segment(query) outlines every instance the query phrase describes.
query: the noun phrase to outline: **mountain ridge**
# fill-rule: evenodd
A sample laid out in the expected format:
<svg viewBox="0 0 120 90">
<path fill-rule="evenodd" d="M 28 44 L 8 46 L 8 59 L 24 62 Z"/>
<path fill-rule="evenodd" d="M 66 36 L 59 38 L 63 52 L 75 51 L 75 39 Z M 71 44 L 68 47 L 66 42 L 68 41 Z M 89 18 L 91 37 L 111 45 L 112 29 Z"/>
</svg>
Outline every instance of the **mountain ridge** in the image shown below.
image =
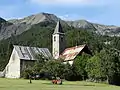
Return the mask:
<svg viewBox="0 0 120 90">
<path fill-rule="evenodd" d="M 57 17 L 55 15 L 47 13 L 40 13 L 32 15 L 22 18 L 23 19 L 12 19 L 7 21 L 15 24 L 22 23 L 31 24 L 31 25 L 40 23 L 41 22 L 49 20 L 53 21 L 57 21 Z"/>
<path fill-rule="evenodd" d="M 31 15 L 22 19 L 18 19 L 8 20 L 7 22 L 11 23 L 13 24 L 5 27 L 2 27 L 0 31 L 1 31 L 0 34 L 0 40 L 9 38 L 10 37 L 13 35 L 19 35 L 24 32 L 31 28 L 32 26 L 39 23 L 48 21 L 51 22 L 57 21 L 58 18 L 54 15 L 53 14 L 43 13 L 38 13 L 40 14 Z"/>
<path fill-rule="evenodd" d="M 109 35 L 109 36 L 114 36 L 115 35 L 115 36 L 120 36 L 120 32 L 117 31 L 120 31 L 119 29 L 120 29 L 120 27 L 114 25 L 103 25 L 104 24 L 92 23 L 92 22 L 89 22 L 86 20 L 67 21 L 68 25 L 75 27 L 75 28 L 80 28 L 80 29 L 93 29 L 97 34 L 101 34 L 101 35 Z M 117 33 L 116 33 L 117 32 Z"/>
<path fill-rule="evenodd" d="M 68 26 L 81 29 L 90 30 L 97 33 L 98 34 L 103 35 L 116 36 L 120 36 L 120 27 L 111 25 L 105 25 L 93 23 L 90 22 L 85 20 L 70 21 L 66 21 L 62 20 L 55 15 L 54 14 L 44 13 L 40 13 L 32 15 L 22 18 L 23 19 L 16 19 L 8 20 L 8 21 L 1 18 L 0 19 L 0 40 L 9 38 L 10 37 L 13 35 L 19 35 L 28 30 L 33 26 L 42 22 L 45 22 L 56 23 L 59 19 L 63 25 L 68 25 Z"/>
</svg>

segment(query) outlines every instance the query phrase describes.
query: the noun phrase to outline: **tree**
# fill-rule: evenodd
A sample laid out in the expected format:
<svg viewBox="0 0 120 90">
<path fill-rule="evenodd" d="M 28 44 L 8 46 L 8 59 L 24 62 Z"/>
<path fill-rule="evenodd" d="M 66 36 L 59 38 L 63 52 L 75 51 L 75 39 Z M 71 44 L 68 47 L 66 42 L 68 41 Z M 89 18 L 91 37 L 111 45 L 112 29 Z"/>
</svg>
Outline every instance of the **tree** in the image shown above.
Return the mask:
<svg viewBox="0 0 120 90">
<path fill-rule="evenodd" d="M 86 70 L 88 74 L 89 78 L 90 79 L 98 81 L 103 81 L 108 80 L 106 81 L 110 84 L 120 85 L 120 80 L 119 82 L 120 76 L 120 59 L 119 57 L 120 53 L 117 49 L 111 48 L 113 49 L 109 48 L 108 49 L 104 49 L 99 52 L 101 53 L 98 53 L 91 58 L 87 61 Z"/>
<path fill-rule="evenodd" d="M 79 80 L 85 80 L 87 78 L 87 74 L 85 69 L 87 61 L 90 57 L 90 55 L 83 53 L 81 56 L 77 56 L 75 59 L 73 64 L 74 70 L 76 74 L 76 76 L 80 77 L 77 79 Z"/>
<path fill-rule="evenodd" d="M 109 49 L 101 51 L 99 56 L 101 59 L 103 63 L 102 64 L 104 68 L 104 70 L 106 74 L 108 82 L 108 83 L 118 85 L 120 85 L 120 80 L 119 82 L 120 76 L 120 51 L 116 49 L 112 48 L 113 49 Z"/>
<path fill-rule="evenodd" d="M 59 77 L 63 77 L 64 69 L 64 64 L 58 61 L 54 60 L 49 60 L 51 61 L 47 61 L 43 67 L 43 68 L 45 71 L 46 72 L 50 73 L 51 75 L 57 77 L 58 76 Z"/>
<path fill-rule="evenodd" d="M 63 72 L 64 79 L 71 81 L 71 80 L 75 80 L 74 75 L 75 77 L 75 73 L 73 67 L 74 66 L 72 66 L 68 63 L 66 64 L 64 64 L 65 69 L 64 67 L 64 74 Z"/>
<path fill-rule="evenodd" d="M 46 59 L 47 60 L 42 54 L 38 54 L 37 56 L 36 54 L 36 59 L 38 60 L 36 60 L 34 65 L 32 69 L 34 73 L 39 74 L 37 73 L 43 72 L 41 70 L 45 64 Z"/>
<path fill-rule="evenodd" d="M 91 58 L 89 59 L 88 59 L 86 67 L 86 69 L 89 79 L 93 81 L 103 81 L 104 80 L 106 76 L 104 72 L 103 73 L 103 68 L 101 64 L 101 60 L 98 55 L 99 54 L 95 55 Z"/>
</svg>

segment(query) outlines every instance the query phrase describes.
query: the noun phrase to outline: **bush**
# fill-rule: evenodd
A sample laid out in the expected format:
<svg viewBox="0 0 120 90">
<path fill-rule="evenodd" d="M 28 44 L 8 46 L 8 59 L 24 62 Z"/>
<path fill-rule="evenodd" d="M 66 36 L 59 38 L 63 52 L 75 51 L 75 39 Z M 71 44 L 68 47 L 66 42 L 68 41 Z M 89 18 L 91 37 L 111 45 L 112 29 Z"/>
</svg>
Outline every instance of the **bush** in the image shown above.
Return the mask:
<svg viewBox="0 0 120 90">
<path fill-rule="evenodd" d="M 88 75 L 87 77 L 87 73 L 85 69 L 87 62 L 90 57 L 90 55 L 84 53 L 80 56 L 77 56 L 74 61 L 73 65 L 74 69 L 75 74 L 76 72 L 76 77 L 79 77 L 75 79 L 79 80 L 83 80 L 87 79 Z"/>
<path fill-rule="evenodd" d="M 27 68 L 27 70 L 26 68 L 23 72 L 22 70 L 21 77 L 25 79 L 29 79 L 29 76 L 33 74 L 32 70 Z"/>
<path fill-rule="evenodd" d="M 87 61 L 86 69 L 88 76 L 91 81 L 99 82 L 100 81 L 104 81 L 102 80 L 106 79 L 106 75 L 105 74 L 102 70 L 103 66 L 102 68 L 101 61 L 101 60 L 97 55 L 95 56 L 94 56 Z"/>
</svg>

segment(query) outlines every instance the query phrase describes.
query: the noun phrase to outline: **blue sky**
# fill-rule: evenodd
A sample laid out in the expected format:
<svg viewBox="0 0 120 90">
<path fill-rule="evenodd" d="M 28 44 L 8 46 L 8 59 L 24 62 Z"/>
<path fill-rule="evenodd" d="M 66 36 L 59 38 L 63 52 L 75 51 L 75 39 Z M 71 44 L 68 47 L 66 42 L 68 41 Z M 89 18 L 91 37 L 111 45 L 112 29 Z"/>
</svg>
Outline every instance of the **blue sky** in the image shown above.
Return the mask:
<svg viewBox="0 0 120 90">
<path fill-rule="evenodd" d="M 7 19 L 22 18 L 26 16 L 43 12 L 45 12 L 57 15 L 59 17 L 65 20 L 75 20 L 84 19 L 92 22 L 104 24 L 111 25 L 115 25 L 120 26 L 120 0 L 1 0 L 0 3 L 0 17 Z"/>
</svg>

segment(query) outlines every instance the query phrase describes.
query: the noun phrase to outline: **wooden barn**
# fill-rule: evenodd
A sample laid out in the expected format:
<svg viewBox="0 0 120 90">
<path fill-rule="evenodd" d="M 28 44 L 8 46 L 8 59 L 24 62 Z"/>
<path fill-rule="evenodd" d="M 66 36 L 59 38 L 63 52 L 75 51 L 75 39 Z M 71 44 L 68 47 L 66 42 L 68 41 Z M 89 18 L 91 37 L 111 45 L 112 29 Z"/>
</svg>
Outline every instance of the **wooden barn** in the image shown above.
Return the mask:
<svg viewBox="0 0 120 90">
<path fill-rule="evenodd" d="M 6 67 L 4 71 L 2 72 L 4 72 L 4 76 L 7 78 L 20 78 L 21 76 L 21 74 L 22 70 L 23 70 L 28 67 L 34 65 L 35 60 L 37 60 L 37 59 L 36 55 L 39 54 L 40 54 L 46 58 L 49 59 L 52 57 L 51 54 L 47 48 L 30 47 L 22 46 L 17 46 L 15 44 L 10 58 L 9 62 Z"/>
</svg>

